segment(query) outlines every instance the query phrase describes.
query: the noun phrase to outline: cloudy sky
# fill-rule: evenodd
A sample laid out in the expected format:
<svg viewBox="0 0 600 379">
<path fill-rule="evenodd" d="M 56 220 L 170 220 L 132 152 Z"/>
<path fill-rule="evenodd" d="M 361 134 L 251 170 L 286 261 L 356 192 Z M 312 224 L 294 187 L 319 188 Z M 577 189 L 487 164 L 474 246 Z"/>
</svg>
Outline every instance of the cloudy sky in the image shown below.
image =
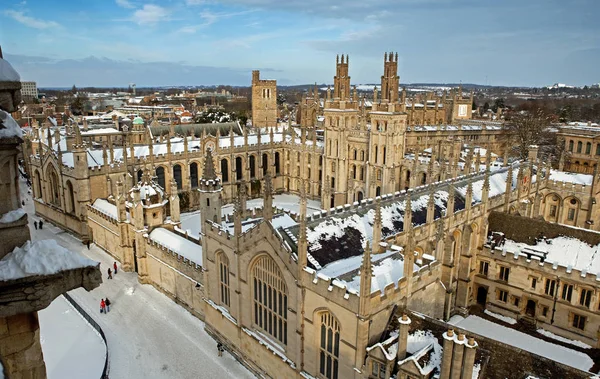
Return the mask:
<svg viewBox="0 0 600 379">
<path fill-rule="evenodd" d="M 456 82 L 501 85 L 543 86 L 557 82 L 578 85 L 600 82 L 600 0 L 221 0 L 149 0 L 28 0 L 20 2 L 16 1 L 0 10 L 0 41 L 4 55 L 21 74 L 23 80 L 35 80 L 42 86 L 126 86 L 133 81 L 139 86 L 158 85 L 249 84 L 251 69 L 261 69 L 263 77 L 277 79 L 280 84 L 331 83 L 334 74 L 336 54 L 350 54 L 350 73 L 353 83 L 371 83 L 380 81 L 384 51 L 397 51 L 400 57 L 399 72 L 402 82 Z"/>
</svg>

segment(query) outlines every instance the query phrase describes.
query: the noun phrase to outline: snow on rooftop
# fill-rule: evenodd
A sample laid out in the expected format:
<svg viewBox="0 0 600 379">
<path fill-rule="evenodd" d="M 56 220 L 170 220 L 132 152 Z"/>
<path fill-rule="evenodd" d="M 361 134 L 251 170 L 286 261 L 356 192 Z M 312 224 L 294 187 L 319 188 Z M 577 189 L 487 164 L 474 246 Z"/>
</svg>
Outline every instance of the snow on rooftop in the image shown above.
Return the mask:
<svg viewBox="0 0 600 379">
<path fill-rule="evenodd" d="M 202 246 L 190 241 L 183 237 L 164 228 L 156 228 L 149 234 L 149 238 L 155 242 L 175 252 L 181 256 L 190 260 L 198 265 L 202 265 Z"/>
<path fill-rule="evenodd" d="M 551 170 L 550 176 L 550 180 L 571 183 L 576 184 L 587 185 L 591 185 L 593 182 L 593 175 L 575 173 L 559 171 L 555 170 Z"/>
<path fill-rule="evenodd" d="M 353 271 L 359 269 L 362 263 L 363 256 L 361 255 L 351 257 L 335 261 L 326 265 L 326 266 L 317 271 L 321 274 L 334 278 Z M 378 262 L 383 259 L 389 257 L 398 251 L 391 250 L 384 253 L 378 254 L 372 254 L 371 259 L 372 263 Z"/>
<path fill-rule="evenodd" d="M 600 244 L 595 246 L 591 246 L 577 238 L 560 236 L 552 239 L 542 240 L 535 245 L 535 250 L 545 252 L 547 251 L 546 262 L 556 263 L 565 267 L 571 267 L 580 270 L 585 270 L 589 273 L 594 274 L 600 274 L 600 257 L 597 253 L 600 248 Z M 507 239 L 504 244 L 503 249 L 511 253 L 520 252 L 525 249 L 531 249 L 532 246 L 525 243 L 520 243 Z"/>
<path fill-rule="evenodd" d="M 118 214 L 117 207 L 106 200 L 98 198 L 94 202 L 92 206 L 93 207 L 98 210 L 102 213 L 114 219 L 118 219 Z"/>
<path fill-rule="evenodd" d="M 371 293 L 378 291 L 380 291 L 383 296 L 385 287 L 391 284 L 397 285 L 399 280 L 404 276 L 404 257 L 399 253 L 383 259 L 372 265 L 373 272 L 373 276 L 371 284 Z M 360 286 L 360 274 L 355 275 L 350 282 L 346 282 L 349 289 L 353 289 L 359 292 Z M 413 271 L 418 271 L 420 267 L 414 263 Z"/>
<path fill-rule="evenodd" d="M 55 274 L 61 271 L 81 268 L 97 266 L 99 263 L 72 252 L 59 245 L 55 240 L 43 240 L 34 242 L 28 241 L 21 247 L 17 247 L 10 253 L 0 260 L 0 280 L 13 280 L 30 276 Z"/>
<path fill-rule="evenodd" d="M 456 326 L 481 335 L 518 348 L 550 359 L 581 370 L 587 371 L 594 366 L 594 361 L 586 354 L 562 346 L 556 345 L 512 329 L 497 324 L 474 315 L 472 315 L 457 323 Z"/>
<path fill-rule="evenodd" d="M 14 137 L 23 138 L 23 132 L 21 128 L 17 123 L 12 117 L 10 113 L 0 110 L 0 122 L 5 127 L 0 129 L 0 138 L 9 138 Z"/>
</svg>

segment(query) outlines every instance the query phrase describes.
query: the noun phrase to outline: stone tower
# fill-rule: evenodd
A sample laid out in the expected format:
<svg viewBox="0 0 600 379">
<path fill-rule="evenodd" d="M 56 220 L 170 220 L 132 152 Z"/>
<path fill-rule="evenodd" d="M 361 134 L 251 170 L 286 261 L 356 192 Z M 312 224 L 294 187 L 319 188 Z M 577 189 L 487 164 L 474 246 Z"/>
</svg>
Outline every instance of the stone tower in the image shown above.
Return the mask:
<svg viewBox="0 0 600 379">
<path fill-rule="evenodd" d="M 384 59 L 384 72 L 381 78 L 381 98 L 382 102 L 397 102 L 399 97 L 399 76 L 397 75 L 398 65 L 398 54 L 390 52 L 389 55 L 385 52 Z"/>
<path fill-rule="evenodd" d="M 276 80 L 260 80 L 260 73 L 257 69 L 252 72 L 252 123 L 254 127 L 273 127 L 277 126 L 277 95 Z"/>
<path fill-rule="evenodd" d="M 202 177 L 199 182 L 198 190 L 200 193 L 201 224 L 203 229 L 207 220 L 220 224 L 221 222 L 221 208 L 222 184 L 215 172 L 214 164 L 211 150 L 207 149 Z"/>
<path fill-rule="evenodd" d="M 334 99 L 345 100 L 350 100 L 350 87 L 349 64 L 349 60 L 348 55 L 344 56 L 343 54 L 340 62 L 339 56 L 336 57 L 336 74 L 334 77 L 334 93 L 333 95 Z"/>
</svg>

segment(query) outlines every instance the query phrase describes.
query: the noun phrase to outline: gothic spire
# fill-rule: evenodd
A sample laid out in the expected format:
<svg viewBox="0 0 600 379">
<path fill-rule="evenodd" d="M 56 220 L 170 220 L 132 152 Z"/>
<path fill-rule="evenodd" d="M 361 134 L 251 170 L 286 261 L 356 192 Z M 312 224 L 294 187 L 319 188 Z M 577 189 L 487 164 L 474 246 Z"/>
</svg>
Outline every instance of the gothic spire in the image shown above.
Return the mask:
<svg viewBox="0 0 600 379">
<path fill-rule="evenodd" d="M 204 165 L 203 174 L 202 178 L 205 180 L 216 180 L 217 178 L 215 171 L 213 159 L 211 149 L 207 149 Z"/>
</svg>

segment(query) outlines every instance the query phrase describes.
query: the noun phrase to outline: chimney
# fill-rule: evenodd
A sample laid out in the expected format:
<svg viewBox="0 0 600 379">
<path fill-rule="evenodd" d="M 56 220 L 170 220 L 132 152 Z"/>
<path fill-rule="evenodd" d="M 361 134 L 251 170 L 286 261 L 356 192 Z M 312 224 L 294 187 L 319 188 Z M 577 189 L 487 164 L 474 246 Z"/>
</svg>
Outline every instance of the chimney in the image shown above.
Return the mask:
<svg viewBox="0 0 600 379">
<path fill-rule="evenodd" d="M 399 328 L 398 345 L 397 356 L 397 360 L 400 361 L 406 358 L 407 350 L 407 344 L 408 332 L 410 327 L 411 321 L 409 317 L 405 313 L 398 320 L 400 324 Z"/>
</svg>

